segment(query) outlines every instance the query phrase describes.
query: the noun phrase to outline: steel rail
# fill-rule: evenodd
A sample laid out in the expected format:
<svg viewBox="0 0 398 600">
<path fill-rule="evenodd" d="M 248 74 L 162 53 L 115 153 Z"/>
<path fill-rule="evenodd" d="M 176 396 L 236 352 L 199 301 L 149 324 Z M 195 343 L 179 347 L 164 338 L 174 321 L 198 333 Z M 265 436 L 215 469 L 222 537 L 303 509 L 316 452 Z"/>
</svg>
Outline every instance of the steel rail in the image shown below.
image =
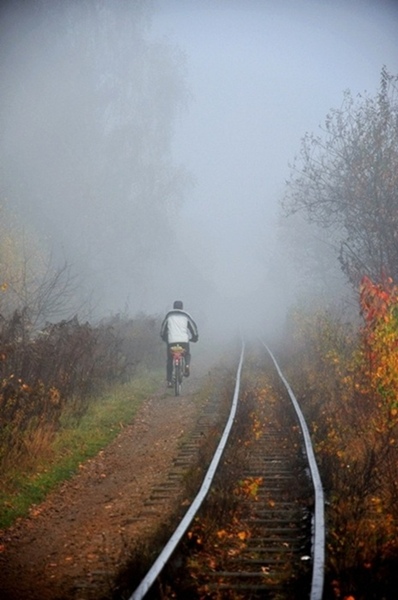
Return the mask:
<svg viewBox="0 0 398 600">
<path fill-rule="evenodd" d="M 128 600 L 141 600 L 149 590 L 161 572 L 195 516 L 200 508 L 210 488 L 217 468 L 224 450 L 232 427 L 236 412 L 238 401 L 241 375 L 245 346 L 243 342 L 237 372 L 235 388 L 230 413 L 224 431 L 199 491 L 187 512 L 163 549 L 144 578 Z"/>
<path fill-rule="evenodd" d="M 298 402 L 289 384 L 283 374 L 273 354 L 266 344 L 262 342 L 270 356 L 281 379 L 288 393 L 296 412 L 300 424 L 304 439 L 306 452 L 310 468 L 315 497 L 314 526 L 313 549 L 313 564 L 310 600 L 322 600 L 324 581 L 325 541 L 324 499 L 324 494 L 322 485 L 308 428 Z"/>
</svg>

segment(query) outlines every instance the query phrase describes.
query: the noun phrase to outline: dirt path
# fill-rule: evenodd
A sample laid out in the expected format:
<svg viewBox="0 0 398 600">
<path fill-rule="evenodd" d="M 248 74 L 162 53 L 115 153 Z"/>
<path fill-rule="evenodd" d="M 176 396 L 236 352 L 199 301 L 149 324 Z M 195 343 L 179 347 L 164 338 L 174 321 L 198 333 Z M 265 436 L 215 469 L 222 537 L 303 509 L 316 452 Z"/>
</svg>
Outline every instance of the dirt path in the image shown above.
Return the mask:
<svg viewBox="0 0 398 600">
<path fill-rule="evenodd" d="M 135 544 L 157 529 L 160 517 L 138 518 L 145 499 L 149 497 L 152 489 L 163 481 L 177 454 L 180 440 L 193 429 L 199 408 L 195 394 L 201 383 L 201 378 L 192 376 L 184 385 L 184 395 L 178 398 L 163 390 L 143 403 L 132 425 L 125 428 L 114 442 L 93 459 L 84 464 L 77 475 L 48 497 L 42 505 L 33 508 L 29 517 L 20 521 L 13 527 L 0 534 L 0 599 L 5 600 L 87 600 L 113 597 L 115 574 L 127 560 Z M 167 508 L 162 517 L 167 518 Z"/>
</svg>

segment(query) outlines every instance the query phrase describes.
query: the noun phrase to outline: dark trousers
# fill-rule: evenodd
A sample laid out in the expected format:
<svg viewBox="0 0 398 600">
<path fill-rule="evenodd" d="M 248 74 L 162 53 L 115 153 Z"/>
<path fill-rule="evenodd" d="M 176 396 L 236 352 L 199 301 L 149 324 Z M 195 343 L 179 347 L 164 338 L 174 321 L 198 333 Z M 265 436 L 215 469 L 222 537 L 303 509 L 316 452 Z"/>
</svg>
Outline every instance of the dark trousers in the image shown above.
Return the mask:
<svg viewBox="0 0 398 600">
<path fill-rule="evenodd" d="M 191 357 L 190 352 L 190 347 L 189 343 L 185 342 L 176 342 L 172 343 L 167 343 L 167 365 L 166 369 L 167 381 L 170 382 L 172 378 L 172 354 L 170 348 L 174 346 L 179 345 L 185 349 L 185 354 L 184 356 L 186 365 L 189 365 Z"/>
</svg>

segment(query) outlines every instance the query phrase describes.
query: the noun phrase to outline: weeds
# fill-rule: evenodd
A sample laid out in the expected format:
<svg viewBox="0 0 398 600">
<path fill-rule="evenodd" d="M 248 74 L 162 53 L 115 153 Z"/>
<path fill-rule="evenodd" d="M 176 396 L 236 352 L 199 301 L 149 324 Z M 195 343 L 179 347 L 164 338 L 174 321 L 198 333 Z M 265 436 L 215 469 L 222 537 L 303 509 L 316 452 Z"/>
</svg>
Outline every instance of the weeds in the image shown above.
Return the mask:
<svg viewBox="0 0 398 600">
<path fill-rule="evenodd" d="M 155 373 L 151 378 L 147 375 L 138 377 L 131 382 L 112 387 L 105 393 L 92 399 L 84 416 L 77 423 L 73 414 L 63 416 L 58 432 L 52 432 L 45 444 L 45 449 L 36 447 L 36 452 L 29 455 L 29 461 L 26 455 L 20 462 L 12 461 L 4 472 L 0 490 L 0 529 L 9 526 L 17 517 L 25 515 L 31 506 L 43 500 L 48 492 L 61 482 L 73 475 L 81 463 L 94 455 L 116 437 L 122 428 L 131 421 L 140 404 L 159 384 L 160 376 Z M 35 433 L 35 440 L 40 437 L 38 428 Z"/>
<path fill-rule="evenodd" d="M 6 526 L 17 516 L 25 513 L 29 504 L 43 498 L 49 489 L 75 469 L 80 461 L 94 454 L 109 441 L 132 416 L 136 406 L 136 399 L 142 398 L 142 390 L 152 389 L 151 377 L 142 374 L 147 364 L 153 370 L 161 365 L 161 345 L 158 319 L 143 316 L 131 319 L 118 315 L 93 326 L 88 323 L 80 324 L 77 318 L 54 324 L 48 324 L 40 331 L 32 331 L 27 319 L 16 311 L 10 319 L 0 318 L 0 469 L 2 473 L 0 488 L 0 526 Z"/>
</svg>

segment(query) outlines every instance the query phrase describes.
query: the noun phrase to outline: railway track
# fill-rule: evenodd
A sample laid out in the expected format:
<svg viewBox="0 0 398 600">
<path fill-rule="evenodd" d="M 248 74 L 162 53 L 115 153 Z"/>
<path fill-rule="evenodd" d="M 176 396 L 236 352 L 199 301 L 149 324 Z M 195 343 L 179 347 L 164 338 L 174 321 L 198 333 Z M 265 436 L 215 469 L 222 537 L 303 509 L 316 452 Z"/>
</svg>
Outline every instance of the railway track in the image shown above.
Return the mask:
<svg viewBox="0 0 398 600">
<path fill-rule="evenodd" d="M 249 372 L 241 386 L 245 352 L 243 346 L 236 374 L 236 384 L 231 404 L 231 411 L 221 438 L 199 490 L 173 534 L 129 600 L 139 600 L 146 596 L 153 598 L 188 598 L 298 600 L 322 600 L 324 548 L 323 493 L 306 424 L 297 402 L 274 357 L 267 347 L 262 344 L 262 361 L 277 374 L 280 384 L 277 391 L 268 384 L 254 382 Z"/>
</svg>

